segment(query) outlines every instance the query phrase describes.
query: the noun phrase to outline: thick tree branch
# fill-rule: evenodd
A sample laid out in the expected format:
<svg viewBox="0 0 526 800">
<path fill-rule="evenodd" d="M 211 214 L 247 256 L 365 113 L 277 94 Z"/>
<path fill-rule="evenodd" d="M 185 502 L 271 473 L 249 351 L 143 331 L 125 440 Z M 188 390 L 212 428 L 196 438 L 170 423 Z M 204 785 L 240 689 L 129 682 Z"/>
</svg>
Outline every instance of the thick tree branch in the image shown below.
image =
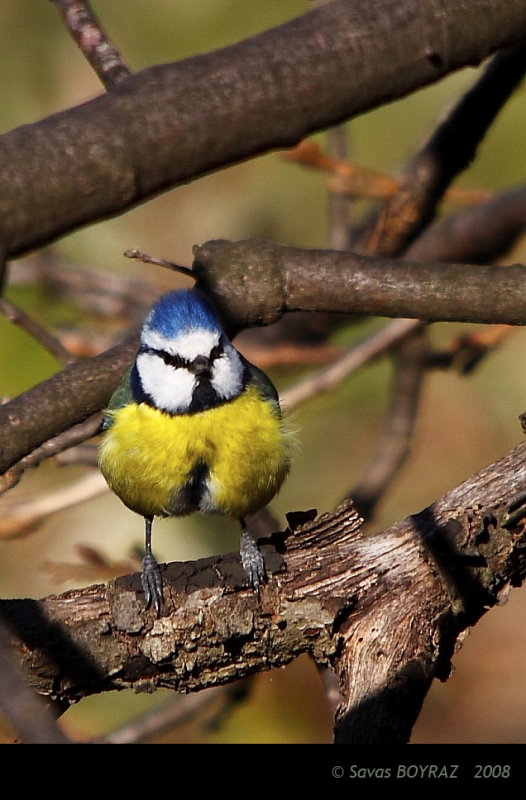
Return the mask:
<svg viewBox="0 0 526 800">
<path fill-rule="evenodd" d="M 447 678 L 459 632 L 476 622 L 489 607 L 502 600 L 511 585 L 518 585 L 526 575 L 526 447 L 524 443 L 420 513 L 375 536 L 365 537 L 360 533 L 360 520 L 352 506 L 346 505 L 312 522 L 307 515 L 288 515 L 291 529 L 262 545 L 271 579 L 259 602 L 246 587 L 238 555 L 165 566 L 166 607 L 160 620 L 143 607 L 139 575 L 37 601 L 15 600 L 0 602 L 0 615 L 16 641 L 19 660 L 34 689 L 68 703 L 89 694 L 128 687 L 150 690 L 158 686 L 195 691 L 286 663 L 303 651 L 310 653 L 320 663 L 331 663 L 339 675 L 344 702 L 338 713 L 337 740 L 351 742 L 405 742 L 433 677 Z"/>
<path fill-rule="evenodd" d="M 274 322 L 287 311 L 307 310 L 421 319 L 429 321 L 470 321 L 521 325 L 526 323 L 526 267 L 519 265 L 507 267 L 420 263 L 372 258 L 351 253 L 293 248 L 259 240 L 232 242 L 217 240 L 195 248 L 193 269 L 200 287 L 213 299 L 232 334 L 244 328 Z M 135 353 L 136 339 L 131 339 L 101 355 L 70 365 L 62 372 L 26 392 L 0 408 L 0 475 L 41 444 L 103 408 Z"/>
<path fill-rule="evenodd" d="M 138 340 L 133 338 L 99 355 L 70 365 L 64 370 L 19 396 L 14 400 L 0 407 L 0 428 L 4 431 L 0 435 L 0 474 L 5 472 L 22 458 L 44 443 L 76 424 L 82 422 L 105 406 L 112 392 L 117 386 L 126 368 L 132 361 L 138 345 Z"/>
<path fill-rule="evenodd" d="M 274 148 L 291 146 L 310 133 L 408 93 L 466 65 L 477 63 L 498 49 L 526 38 L 526 7 L 523 0 L 433 0 L 336 0 L 284 25 L 224 49 L 178 63 L 154 67 L 130 77 L 97 99 L 4 135 L 0 140 L 0 224 L 7 254 L 13 256 L 42 245 L 79 226 L 119 213 L 156 193 L 223 166 Z"/>
<path fill-rule="evenodd" d="M 373 258 L 352 253 L 294 248 L 258 240 L 248 240 L 236 243 L 217 240 L 194 249 L 194 269 L 198 285 L 208 293 L 235 329 L 274 322 L 286 311 L 306 310 L 420 319 L 426 321 L 457 321 L 514 324 L 526 324 L 526 267 L 519 265 L 507 267 L 426 263 Z"/>
</svg>

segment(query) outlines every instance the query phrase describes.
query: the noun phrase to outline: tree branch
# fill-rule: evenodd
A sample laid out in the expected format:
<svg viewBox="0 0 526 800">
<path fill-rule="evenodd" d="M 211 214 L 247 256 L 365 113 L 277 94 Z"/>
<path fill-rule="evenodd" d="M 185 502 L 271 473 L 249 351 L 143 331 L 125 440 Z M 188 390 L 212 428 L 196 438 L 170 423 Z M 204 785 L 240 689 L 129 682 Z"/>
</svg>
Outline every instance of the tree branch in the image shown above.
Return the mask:
<svg viewBox="0 0 526 800">
<path fill-rule="evenodd" d="M 111 394 L 117 386 L 126 368 L 132 362 L 139 342 L 135 337 L 99 355 L 69 365 L 64 370 L 0 407 L 0 429 L 4 430 L 0 437 L 0 475 L 6 471 L 36 448 L 74 425 L 82 422 L 105 406 Z"/>
<path fill-rule="evenodd" d="M 522 325 L 526 322 L 526 302 L 525 295 L 526 267 L 519 265 L 507 267 L 427 263 L 382 259 L 336 251 L 292 248 L 260 240 L 233 242 L 218 240 L 194 248 L 194 271 L 197 276 L 197 285 L 211 296 L 223 315 L 236 330 L 256 324 L 269 324 L 275 321 L 286 311 L 303 310 L 419 319 L 432 322 L 443 321 L 484 322 Z"/>
<path fill-rule="evenodd" d="M 457 214 L 451 214 L 434 222 L 410 245 L 405 254 L 406 259 L 417 261 L 487 264 L 502 256 L 510 250 L 526 229 L 526 188 L 522 186 L 497 196 L 483 204 Z"/>
<path fill-rule="evenodd" d="M 217 240 L 195 248 L 193 268 L 200 288 L 211 297 L 221 313 L 230 335 L 244 328 L 274 322 L 286 311 L 307 310 L 421 319 L 429 321 L 461 321 L 519 324 L 526 323 L 526 267 L 519 265 L 507 267 L 443 264 L 426 264 L 374 258 L 336 251 L 310 250 L 288 247 L 260 240 L 233 242 Z M 104 407 L 136 352 L 137 340 L 133 338 L 98 356 L 70 365 L 63 371 L 0 407 L 0 475 L 35 448 Z"/>
<path fill-rule="evenodd" d="M 0 138 L 0 223 L 7 255 L 14 256 L 44 244 L 80 226 L 121 212 L 158 192 L 237 161 L 276 148 L 292 146 L 308 134 L 406 94 L 464 66 L 477 63 L 499 48 L 519 42 L 526 36 L 526 7 L 523 0 L 438 0 L 423 3 L 419 0 L 336 0 L 286 24 L 216 52 L 149 69 L 128 78 L 101 97 L 37 123 L 14 130 Z"/>
<path fill-rule="evenodd" d="M 160 620 L 143 607 L 139 574 L 45 599 L 1 601 L 0 615 L 14 637 L 21 666 L 36 690 L 69 703 L 89 694 L 128 687 L 147 690 L 164 685 L 180 691 L 195 691 L 286 663 L 304 651 L 310 653 L 318 663 L 331 663 L 339 676 L 344 701 L 338 713 L 337 740 L 356 743 L 405 742 L 433 677 L 447 678 L 459 633 L 505 597 L 510 585 L 518 585 L 526 575 L 526 444 L 522 444 L 426 509 L 378 535 L 363 537 L 358 515 L 348 504 L 312 522 L 312 514 L 289 515 L 290 529 L 262 543 L 270 578 L 259 603 L 247 588 L 237 554 L 163 567 L 167 605 Z"/>
<path fill-rule="evenodd" d="M 365 251 L 392 257 L 400 254 L 434 216 L 438 202 L 455 176 L 469 165 L 475 156 L 476 149 L 507 100 L 523 79 L 526 69 L 526 46 L 522 43 L 515 47 L 499 53 L 495 56 L 474 86 L 463 96 L 443 122 L 439 124 L 430 139 L 413 160 L 403 175 L 399 191 L 385 202 L 381 208 L 373 229 L 365 243 Z"/>
</svg>

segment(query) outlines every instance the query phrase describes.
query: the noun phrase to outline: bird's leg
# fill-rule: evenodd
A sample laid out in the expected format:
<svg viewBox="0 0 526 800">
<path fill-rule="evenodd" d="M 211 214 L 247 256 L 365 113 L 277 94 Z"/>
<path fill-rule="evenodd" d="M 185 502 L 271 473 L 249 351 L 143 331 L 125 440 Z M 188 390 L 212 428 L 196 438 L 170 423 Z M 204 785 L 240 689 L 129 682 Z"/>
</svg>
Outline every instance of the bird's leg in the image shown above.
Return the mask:
<svg viewBox="0 0 526 800">
<path fill-rule="evenodd" d="M 163 599 L 163 584 L 161 572 L 158 564 L 152 552 L 151 543 L 152 518 L 145 518 L 145 555 L 142 561 L 142 566 L 141 581 L 146 603 L 146 609 L 153 605 L 159 617 Z"/>
<path fill-rule="evenodd" d="M 244 519 L 240 519 L 242 534 L 240 542 L 240 551 L 241 561 L 249 582 L 251 586 L 256 593 L 259 601 L 260 592 L 260 588 L 267 580 L 267 575 L 263 557 L 258 548 L 256 543 L 248 531 L 246 523 Z"/>
</svg>

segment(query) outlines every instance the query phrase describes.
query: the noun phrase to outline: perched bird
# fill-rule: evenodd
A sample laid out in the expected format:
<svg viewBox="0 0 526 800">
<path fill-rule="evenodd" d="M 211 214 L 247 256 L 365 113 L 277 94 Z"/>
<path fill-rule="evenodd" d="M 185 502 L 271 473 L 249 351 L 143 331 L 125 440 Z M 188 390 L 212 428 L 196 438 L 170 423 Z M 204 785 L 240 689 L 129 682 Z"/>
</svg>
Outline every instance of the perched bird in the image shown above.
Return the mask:
<svg viewBox="0 0 526 800">
<path fill-rule="evenodd" d="M 162 576 L 151 549 L 151 530 L 154 517 L 183 516 L 195 512 L 226 515 L 239 519 L 242 530 L 240 550 L 242 563 L 251 585 L 257 593 L 266 578 L 264 561 L 246 526 L 245 520 L 268 503 L 278 491 L 290 468 L 291 438 L 282 419 L 276 389 L 264 373 L 245 359 L 229 341 L 212 306 L 202 294 L 194 289 L 171 292 L 161 297 L 145 319 L 140 336 L 140 346 L 134 363 L 113 395 L 105 412 L 99 456 L 100 468 L 110 487 L 128 508 L 145 518 L 145 556 L 142 563 L 142 583 L 147 606 L 153 605 L 159 614 L 163 598 Z"/>
</svg>

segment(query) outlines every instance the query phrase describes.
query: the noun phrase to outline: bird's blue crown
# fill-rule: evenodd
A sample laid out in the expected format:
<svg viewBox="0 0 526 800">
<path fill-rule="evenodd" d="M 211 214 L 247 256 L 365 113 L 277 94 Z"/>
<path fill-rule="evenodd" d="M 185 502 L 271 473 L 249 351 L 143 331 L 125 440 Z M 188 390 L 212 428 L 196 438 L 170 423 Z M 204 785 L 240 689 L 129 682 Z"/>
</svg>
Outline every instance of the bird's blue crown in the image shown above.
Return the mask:
<svg viewBox="0 0 526 800">
<path fill-rule="evenodd" d="M 157 302 L 145 320 L 144 327 L 158 332 L 163 336 L 169 339 L 189 330 L 202 329 L 213 331 L 222 331 L 222 327 L 213 308 L 206 298 L 193 289 L 188 290 L 179 290 L 163 295 Z"/>
</svg>

